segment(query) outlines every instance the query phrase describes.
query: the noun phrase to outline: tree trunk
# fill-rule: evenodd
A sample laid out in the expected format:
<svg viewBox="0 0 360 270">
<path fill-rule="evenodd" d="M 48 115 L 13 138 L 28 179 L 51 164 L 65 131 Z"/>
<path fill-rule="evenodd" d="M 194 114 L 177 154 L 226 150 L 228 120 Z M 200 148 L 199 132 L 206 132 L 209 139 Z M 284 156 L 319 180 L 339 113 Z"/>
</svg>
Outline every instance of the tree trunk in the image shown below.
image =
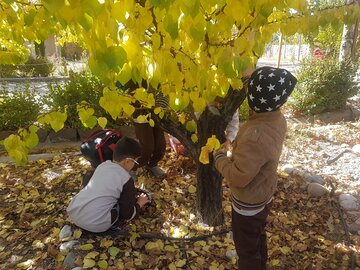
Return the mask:
<svg viewBox="0 0 360 270">
<path fill-rule="evenodd" d="M 214 158 L 210 157 L 210 163 L 205 165 L 197 161 L 197 211 L 203 222 L 211 226 L 215 226 L 223 224 L 224 218 L 222 204 L 222 198 L 223 194 L 222 189 L 222 178 L 221 174 L 217 171 L 214 165 L 213 159 Z"/>
<path fill-rule="evenodd" d="M 203 164 L 199 162 L 199 156 L 201 151 L 201 147 L 205 145 L 208 138 L 214 135 L 223 143 L 225 140 L 225 130 L 228 123 L 245 98 L 245 91 L 229 89 L 228 94 L 222 103 L 222 107 L 218 110 L 209 110 L 208 106 L 197 121 L 197 127 L 198 143 L 193 143 L 191 139 L 191 133 L 187 131 L 184 125 L 180 124 L 169 117 L 160 118 L 153 113 L 153 117 L 157 124 L 167 132 L 176 137 L 185 147 L 197 164 L 197 211 L 202 221 L 211 226 L 217 226 L 223 224 L 224 219 L 222 205 L 222 177 L 215 167 L 214 161 L 211 152 L 209 155 L 209 164 Z"/>
<path fill-rule="evenodd" d="M 339 58 L 339 62 L 342 62 L 348 60 L 354 61 L 355 60 L 356 52 L 356 43 L 358 27 L 359 19 L 357 19 L 354 25 L 344 25 L 343 30 L 342 38 L 340 47 Z M 349 4 L 354 0 L 348 0 L 347 3 Z"/>
</svg>

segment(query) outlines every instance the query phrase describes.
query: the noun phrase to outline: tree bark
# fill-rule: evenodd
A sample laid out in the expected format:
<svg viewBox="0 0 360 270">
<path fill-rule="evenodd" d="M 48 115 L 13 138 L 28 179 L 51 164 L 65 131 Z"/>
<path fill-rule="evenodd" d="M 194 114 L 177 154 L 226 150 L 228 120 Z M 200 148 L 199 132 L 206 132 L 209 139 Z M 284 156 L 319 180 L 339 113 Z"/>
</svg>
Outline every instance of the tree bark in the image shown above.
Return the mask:
<svg viewBox="0 0 360 270">
<path fill-rule="evenodd" d="M 222 177 L 220 173 L 216 170 L 212 156 L 210 158 L 210 163 L 205 165 L 197 161 L 197 212 L 203 223 L 213 226 L 217 226 L 223 224 L 224 220 L 224 217 L 222 205 L 222 198 L 223 194 L 222 189 Z"/>
</svg>

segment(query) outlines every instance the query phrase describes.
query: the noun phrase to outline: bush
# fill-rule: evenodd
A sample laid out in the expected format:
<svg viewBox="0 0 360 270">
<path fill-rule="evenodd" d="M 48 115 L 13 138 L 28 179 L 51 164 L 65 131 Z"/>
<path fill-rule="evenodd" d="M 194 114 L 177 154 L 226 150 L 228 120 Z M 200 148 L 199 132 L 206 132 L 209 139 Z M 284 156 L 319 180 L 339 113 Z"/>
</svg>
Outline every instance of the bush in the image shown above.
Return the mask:
<svg viewBox="0 0 360 270">
<path fill-rule="evenodd" d="M 13 91 L 8 91 L 4 89 L 0 91 L 0 131 L 11 131 L 16 130 L 21 127 L 27 127 L 36 121 L 39 113 L 42 108 L 42 106 L 38 99 L 37 94 L 34 90 L 29 90 L 28 86 L 24 89 L 16 89 Z"/>
<path fill-rule="evenodd" d="M 13 65 L 0 65 L 0 77 L 3 78 L 30 77 L 46 77 L 50 75 L 53 71 L 54 68 L 52 63 L 45 57 L 38 57 L 36 58 L 29 58 L 29 59 L 25 64 Z"/>
<path fill-rule="evenodd" d="M 22 77 L 37 77 L 41 76 L 42 77 L 46 77 L 50 75 L 53 71 L 54 68 L 52 63 L 45 57 L 39 57 L 35 58 L 29 58 L 29 59 L 24 65 L 20 66 L 19 65 L 19 70 L 22 75 Z"/>
<path fill-rule="evenodd" d="M 308 115 L 312 115 L 344 108 L 348 98 L 354 95 L 358 92 L 358 87 L 355 78 L 356 71 L 358 66 L 348 62 L 338 63 L 337 59 L 327 58 L 322 60 L 312 59 L 307 59 L 302 62 L 298 73 L 297 74 L 298 83 L 288 103 L 289 107 L 298 112 L 301 112 Z"/>
<path fill-rule="evenodd" d="M 95 111 L 95 116 L 108 116 L 103 108 L 99 104 L 99 100 L 102 95 L 102 91 L 104 86 L 99 79 L 87 71 L 84 71 L 79 73 L 70 72 L 68 81 L 64 84 L 58 84 L 53 86 L 49 86 L 49 92 L 44 97 L 44 101 L 50 110 L 67 107 L 67 119 L 65 123 L 65 127 L 76 128 L 84 128 L 79 118 L 76 106 L 82 101 L 86 101 Z M 107 117 L 109 121 L 111 117 Z"/>
</svg>

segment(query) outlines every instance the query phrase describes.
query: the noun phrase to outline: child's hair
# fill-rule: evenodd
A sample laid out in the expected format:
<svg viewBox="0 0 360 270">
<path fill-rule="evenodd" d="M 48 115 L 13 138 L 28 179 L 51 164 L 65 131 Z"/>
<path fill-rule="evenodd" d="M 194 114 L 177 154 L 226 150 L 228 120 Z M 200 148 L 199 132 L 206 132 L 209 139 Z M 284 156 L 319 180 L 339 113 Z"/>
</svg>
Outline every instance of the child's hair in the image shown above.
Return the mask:
<svg viewBox="0 0 360 270">
<path fill-rule="evenodd" d="M 141 151 L 139 143 L 135 140 L 131 138 L 124 136 L 117 142 L 113 153 L 113 160 L 118 162 L 126 158 L 136 158 L 140 156 L 141 155 Z"/>
</svg>

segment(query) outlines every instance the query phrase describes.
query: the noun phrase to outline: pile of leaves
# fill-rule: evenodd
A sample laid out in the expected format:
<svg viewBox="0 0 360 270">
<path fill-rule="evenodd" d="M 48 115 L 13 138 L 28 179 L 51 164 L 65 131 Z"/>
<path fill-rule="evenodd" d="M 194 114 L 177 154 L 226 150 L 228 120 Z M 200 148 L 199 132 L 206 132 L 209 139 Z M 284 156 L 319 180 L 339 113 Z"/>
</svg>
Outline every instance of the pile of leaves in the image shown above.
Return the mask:
<svg viewBox="0 0 360 270">
<path fill-rule="evenodd" d="M 195 164 L 186 157 L 176 157 L 169 151 L 161 165 L 168 171 L 168 177 L 163 180 L 155 179 L 147 175 L 141 176 L 136 184 L 141 185 L 151 192 L 156 202 L 157 208 L 155 215 L 141 217 L 126 225 L 127 235 L 97 235 L 87 233 L 72 225 L 73 233 L 69 240 L 76 239 L 81 243 L 75 262 L 79 267 L 95 269 L 236 269 L 236 258 L 229 256 L 229 251 L 234 249 L 231 233 L 226 233 L 231 227 L 230 221 L 231 207 L 229 200 L 229 188 L 223 183 L 225 225 L 216 228 L 207 226 L 198 219 L 195 206 L 196 196 Z M 0 213 L 0 269 L 63 269 L 63 262 L 67 254 L 59 252 L 59 232 L 64 225 L 71 224 L 67 219 L 66 208 L 71 199 L 81 187 L 82 176 L 89 168 L 89 164 L 75 152 L 67 152 L 47 161 L 41 160 L 32 162 L 22 167 L 16 167 L 12 164 L 0 164 L 0 194 L 1 198 Z M 274 199 L 273 210 L 269 218 L 268 232 L 269 240 L 269 269 L 348 269 L 357 246 L 350 249 L 348 239 L 343 227 L 336 202 L 331 195 L 319 198 L 312 198 L 303 190 L 303 179 L 279 173 L 279 187 Z"/>
</svg>

